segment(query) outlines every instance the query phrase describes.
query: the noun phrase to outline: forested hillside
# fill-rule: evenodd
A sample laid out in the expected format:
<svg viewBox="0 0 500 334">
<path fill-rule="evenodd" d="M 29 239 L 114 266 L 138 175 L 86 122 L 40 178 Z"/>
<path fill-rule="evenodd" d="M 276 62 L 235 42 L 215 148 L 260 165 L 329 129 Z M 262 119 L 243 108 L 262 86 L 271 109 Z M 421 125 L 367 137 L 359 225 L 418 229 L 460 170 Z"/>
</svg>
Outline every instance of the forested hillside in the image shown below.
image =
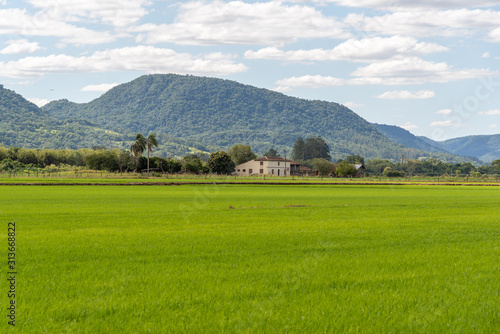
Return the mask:
<svg viewBox="0 0 500 334">
<path fill-rule="evenodd" d="M 48 104 L 42 109 L 52 116 L 62 120 L 81 118 L 100 124 L 108 129 L 146 133 L 167 134 L 173 137 L 215 147 L 226 149 L 237 143 L 249 144 L 255 152 L 262 153 L 273 147 L 279 150 L 290 149 L 298 137 L 322 136 L 330 146 L 333 159 L 353 154 L 359 154 L 368 158 L 382 158 L 397 159 L 406 148 L 391 141 L 385 137 L 372 125 L 347 108 L 336 103 L 321 101 L 312 101 L 290 97 L 280 93 L 237 83 L 233 81 L 210 78 L 168 74 L 170 75 L 150 75 L 142 76 L 131 82 L 117 86 L 97 99 L 85 104 L 77 104 L 64 100 L 56 101 Z M 426 156 L 426 152 L 415 150 L 415 155 Z"/>
<path fill-rule="evenodd" d="M 468 156 L 477 158 L 485 162 L 490 162 L 499 158 L 500 156 L 500 135 L 478 135 L 474 136 L 469 136 L 450 139 L 443 141 L 433 141 L 427 138 L 420 138 L 451 153 L 463 156 Z"/>
<path fill-rule="evenodd" d="M 17 146 L 29 148 L 69 148 L 74 149 L 82 147 L 103 146 L 110 146 L 119 147 L 123 146 L 125 140 L 130 140 L 127 135 L 122 134 L 100 128 L 98 125 L 83 119 L 59 120 L 52 117 L 46 112 L 42 110 L 13 91 L 6 89 L 0 84 L 0 142 L 5 146 Z"/>
</svg>

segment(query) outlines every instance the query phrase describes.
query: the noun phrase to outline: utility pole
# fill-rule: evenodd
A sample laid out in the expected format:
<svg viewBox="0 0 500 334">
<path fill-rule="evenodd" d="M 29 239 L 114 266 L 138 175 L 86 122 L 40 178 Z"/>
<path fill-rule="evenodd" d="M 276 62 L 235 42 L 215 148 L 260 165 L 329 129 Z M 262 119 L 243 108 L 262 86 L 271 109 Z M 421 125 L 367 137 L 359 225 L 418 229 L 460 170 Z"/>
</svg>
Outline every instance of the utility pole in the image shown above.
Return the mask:
<svg viewBox="0 0 500 334">
<path fill-rule="evenodd" d="M 286 177 L 287 176 L 286 169 L 286 150 L 284 150 L 285 165 L 284 176 Z"/>
<path fill-rule="evenodd" d="M 404 155 L 405 155 L 403 152 L 401 162 L 401 175 L 403 172 L 403 165 Z"/>
</svg>

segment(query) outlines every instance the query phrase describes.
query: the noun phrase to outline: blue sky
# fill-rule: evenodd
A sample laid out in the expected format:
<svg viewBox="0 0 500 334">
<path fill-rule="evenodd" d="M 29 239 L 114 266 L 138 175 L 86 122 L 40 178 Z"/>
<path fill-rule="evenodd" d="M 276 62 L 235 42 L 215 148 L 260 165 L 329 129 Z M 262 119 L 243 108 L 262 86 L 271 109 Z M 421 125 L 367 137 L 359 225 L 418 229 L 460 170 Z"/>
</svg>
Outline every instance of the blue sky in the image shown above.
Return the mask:
<svg viewBox="0 0 500 334">
<path fill-rule="evenodd" d="M 0 83 L 41 106 L 51 100 L 66 98 L 75 102 L 86 102 L 98 97 L 112 87 L 148 73 L 179 73 L 223 78 L 278 91 L 301 98 L 325 100 L 344 104 L 369 121 L 401 126 L 416 134 L 439 140 L 468 135 L 500 133 L 500 6 L 497 1 L 478 0 L 340 0 L 240 1 L 66 0 L 0 0 Z"/>
</svg>

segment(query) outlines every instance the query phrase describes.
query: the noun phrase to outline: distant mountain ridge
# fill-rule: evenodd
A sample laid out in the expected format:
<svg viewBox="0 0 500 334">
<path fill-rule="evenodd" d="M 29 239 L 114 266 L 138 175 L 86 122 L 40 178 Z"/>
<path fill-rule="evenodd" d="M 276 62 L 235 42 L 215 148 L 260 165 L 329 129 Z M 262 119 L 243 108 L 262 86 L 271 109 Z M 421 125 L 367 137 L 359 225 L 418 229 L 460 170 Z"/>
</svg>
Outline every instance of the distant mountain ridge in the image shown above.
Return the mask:
<svg viewBox="0 0 500 334">
<path fill-rule="evenodd" d="M 450 139 L 443 141 L 435 141 L 424 136 L 416 136 L 401 127 L 391 125 L 377 124 L 372 124 L 387 137 L 395 142 L 410 148 L 424 150 L 429 152 L 448 153 L 477 160 L 477 161 L 490 162 L 500 158 L 500 135 L 480 135 L 461 137 Z"/>
</svg>

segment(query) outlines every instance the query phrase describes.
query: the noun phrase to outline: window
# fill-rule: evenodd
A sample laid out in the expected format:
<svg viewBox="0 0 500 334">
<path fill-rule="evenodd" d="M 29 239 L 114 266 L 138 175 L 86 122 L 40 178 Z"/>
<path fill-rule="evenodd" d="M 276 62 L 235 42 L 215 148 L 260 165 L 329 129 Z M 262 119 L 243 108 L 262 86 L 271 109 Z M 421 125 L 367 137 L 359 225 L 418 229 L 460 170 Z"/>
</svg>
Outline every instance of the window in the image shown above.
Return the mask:
<svg viewBox="0 0 500 334">
<path fill-rule="evenodd" d="M 240 172 L 240 169 L 236 170 L 239 172 Z"/>
<path fill-rule="evenodd" d="M 262 162 L 261 160 L 260 165 L 263 166 L 263 161 Z"/>
<path fill-rule="evenodd" d="M 254 169 L 249 169 L 249 174 L 252 174 L 253 170 Z"/>
<path fill-rule="evenodd" d="M 278 162 L 278 166 L 280 166 L 280 162 Z"/>
<path fill-rule="evenodd" d="M 280 170 L 278 169 L 277 174 L 279 177 L 280 173 Z"/>
<path fill-rule="evenodd" d="M 246 169 L 243 169 L 243 172 L 246 172 Z"/>
<path fill-rule="evenodd" d="M 274 175 L 274 169 L 272 169 L 272 175 Z"/>
<path fill-rule="evenodd" d="M 264 172 L 264 170 L 262 169 L 260 169 L 260 174 L 263 174 Z"/>
</svg>

